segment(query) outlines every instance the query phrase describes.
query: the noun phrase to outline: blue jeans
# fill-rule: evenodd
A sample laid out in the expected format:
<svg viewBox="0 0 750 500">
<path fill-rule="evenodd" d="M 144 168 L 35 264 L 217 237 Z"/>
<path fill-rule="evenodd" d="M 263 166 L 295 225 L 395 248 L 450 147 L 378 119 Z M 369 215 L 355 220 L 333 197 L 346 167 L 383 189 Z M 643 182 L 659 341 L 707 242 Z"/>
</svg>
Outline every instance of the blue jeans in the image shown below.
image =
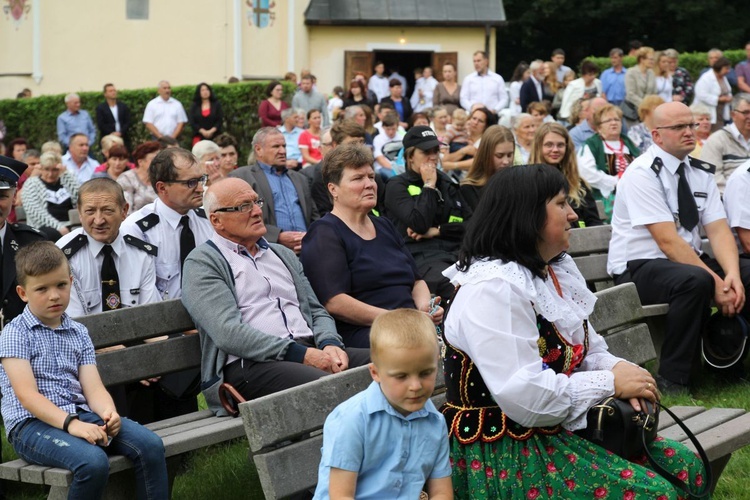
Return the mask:
<svg viewBox="0 0 750 500">
<path fill-rule="evenodd" d="M 124 455 L 134 463 L 137 485 L 137 498 L 142 499 L 169 499 L 168 479 L 163 442 L 156 434 L 137 423 L 126 418 L 121 418 L 121 430 L 108 447 L 93 445 L 85 440 L 53 427 L 33 417 L 14 427 L 9 436 L 9 440 L 19 456 L 31 463 L 68 469 L 73 472 L 73 480 L 69 489 L 68 499 L 97 499 L 102 497 L 109 474 L 109 465 L 108 454 Z M 103 425 L 103 421 L 94 412 L 79 411 L 80 421 Z"/>
</svg>

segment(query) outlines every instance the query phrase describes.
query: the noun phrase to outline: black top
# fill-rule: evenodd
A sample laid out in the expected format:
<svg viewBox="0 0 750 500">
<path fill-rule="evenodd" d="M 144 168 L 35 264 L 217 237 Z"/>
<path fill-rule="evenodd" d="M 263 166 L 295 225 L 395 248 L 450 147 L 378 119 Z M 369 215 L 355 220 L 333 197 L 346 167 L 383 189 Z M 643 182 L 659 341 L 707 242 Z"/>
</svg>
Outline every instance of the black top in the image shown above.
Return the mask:
<svg viewBox="0 0 750 500">
<path fill-rule="evenodd" d="M 190 108 L 188 116 L 189 123 L 193 130 L 193 136 L 202 139 L 210 139 L 218 135 L 222 132 L 223 126 L 223 113 L 221 105 L 218 100 L 211 101 L 211 106 L 209 115 L 205 117 L 202 115 L 201 104 L 193 102 Z M 199 129 L 209 130 L 214 127 L 218 128 L 211 137 L 205 137 L 198 133 Z"/>
<path fill-rule="evenodd" d="M 376 237 L 371 240 L 365 240 L 351 230 L 342 220 L 330 213 L 312 224 L 303 240 L 300 258 L 306 275 L 318 299 L 324 304 L 333 297 L 343 293 L 369 305 L 389 310 L 400 308 L 415 308 L 412 293 L 415 281 L 420 279 L 414 260 L 390 221 L 382 217 L 369 216 L 375 227 Z M 356 325 L 337 318 L 336 323 L 337 329 L 347 347 L 369 347 L 369 326 Z"/>
<path fill-rule="evenodd" d="M 56 220 L 63 222 L 69 221 L 69 211 L 74 208 L 70 194 L 62 185 L 61 181 L 59 179 L 54 183 L 49 183 L 42 181 L 46 188 L 47 192 L 47 210 Z"/>
<path fill-rule="evenodd" d="M 481 194 L 484 186 L 480 186 L 465 184 L 461 184 L 460 189 L 461 193 L 467 205 L 471 208 L 472 212 L 475 211 L 481 197 Z"/>
<path fill-rule="evenodd" d="M 600 226 L 604 224 L 600 217 L 594 196 L 591 188 L 586 188 L 584 197 L 581 202 L 581 206 L 577 207 L 573 206 L 574 211 L 578 216 L 577 224 L 581 227 L 585 227 Z"/>
<path fill-rule="evenodd" d="M 3 326 L 22 313 L 26 304 L 21 300 L 16 291 L 17 284 L 15 265 L 15 256 L 19 249 L 34 242 L 45 240 L 44 234 L 25 224 L 11 224 L 6 221 L 7 227 L 2 246 L 2 254 L 0 258 L 2 262 L 2 302 L 1 306 L 3 317 Z"/>
</svg>

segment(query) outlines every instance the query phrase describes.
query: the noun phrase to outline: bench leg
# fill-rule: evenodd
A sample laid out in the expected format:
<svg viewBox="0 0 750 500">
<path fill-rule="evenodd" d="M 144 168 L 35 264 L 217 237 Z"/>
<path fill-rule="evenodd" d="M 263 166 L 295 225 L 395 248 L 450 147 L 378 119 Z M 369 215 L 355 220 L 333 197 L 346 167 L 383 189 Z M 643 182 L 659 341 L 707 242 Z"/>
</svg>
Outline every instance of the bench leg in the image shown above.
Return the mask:
<svg viewBox="0 0 750 500">
<path fill-rule="evenodd" d="M 711 466 L 713 477 L 711 488 L 711 492 L 713 493 L 718 483 L 719 478 L 731 457 L 731 453 L 720 457 L 711 462 Z"/>
<path fill-rule="evenodd" d="M 104 500 L 131 500 L 136 498 L 135 475 L 133 468 L 110 475 L 104 494 Z M 169 480 L 170 498 L 174 479 L 180 467 L 180 456 L 167 458 Z M 47 500 L 67 500 L 69 487 L 57 486 L 51 486 Z"/>
</svg>

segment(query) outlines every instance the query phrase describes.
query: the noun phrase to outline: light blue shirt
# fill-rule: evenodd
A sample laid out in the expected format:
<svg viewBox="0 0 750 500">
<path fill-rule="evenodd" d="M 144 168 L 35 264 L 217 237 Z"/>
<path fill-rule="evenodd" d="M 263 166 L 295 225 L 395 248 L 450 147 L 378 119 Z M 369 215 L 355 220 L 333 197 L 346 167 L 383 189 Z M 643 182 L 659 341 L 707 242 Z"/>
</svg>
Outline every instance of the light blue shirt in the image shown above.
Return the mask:
<svg viewBox="0 0 750 500">
<path fill-rule="evenodd" d="M 95 144 L 96 135 L 96 131 L 90 116 L 87 111 L 81 110 L 75 114 L 71 113 L 68 109 L 59 115 L 57 119 L 57 129 L 58 139 L 63 146 L 68 147 L 71 136 L 76 133 L 82 133 L 87 135 L 89 140 L 90 145 Z"/>
<path fill-rule="evenodd" d="M 369 499 L 418 499 L 426 480 L 449 477 L 451 473 L 447 428 L 444 418 L 429 399 L 424 408 L 404 417 L 390 405 L 383 394 L 378 383 L 372 382 L 368 388 L 338 406 L 327 418 L 324 426 L 322 456 L 319 468 L 318 484 L 314 500 L 326 500 L 330 497 L 328 492 L 330 467 L 357 472 L 358 476 L 355 496 L 358 500 Z"/>
<path fill-rule="evenodd" d="M 294 184 L 287 174 L 287 169 L 285 168 L 280 172 L 275 168 L 265 164 L 259 161 L 258 164 L 266 175 L 268 181 L 272 192 L 276 225 L 283 231 L 300 231 L 305 232 L 307 227 L 303 211 L 299 200 L 299 196 Z"/>
<path fill-rule="evenodd" d="M 296 126 L 290 133 L 283 124 L 277 127 L 278 129 L 283 135 L 285 139 L 286 158 L 297 160 L 301 164 L 303 160 L 300 148 L 299 147 L 299 137 L 304 130 Z"/>
<path fill-rule="evenodd" d="M 602 91 L 605 93 L 607 101 L 613 104 L 618 105 L 624 101 L 626 93 L 625 86 L 625 75 L 626 71 L 624 67 L 622 68 L 620 72 L 616 72 L 613 67 L 611 67 L 602 72 L 600 79 L 602 87 Z"/>
<path fill-rule="evenodd" d="M 582 123 L 576 126 L 569 131 L 572 140 L 575 146 L 576 150 L 580 149 L 585 141 L 596 132 L 589 126 L 589 122 L 584 120 Z"/>
</svg>

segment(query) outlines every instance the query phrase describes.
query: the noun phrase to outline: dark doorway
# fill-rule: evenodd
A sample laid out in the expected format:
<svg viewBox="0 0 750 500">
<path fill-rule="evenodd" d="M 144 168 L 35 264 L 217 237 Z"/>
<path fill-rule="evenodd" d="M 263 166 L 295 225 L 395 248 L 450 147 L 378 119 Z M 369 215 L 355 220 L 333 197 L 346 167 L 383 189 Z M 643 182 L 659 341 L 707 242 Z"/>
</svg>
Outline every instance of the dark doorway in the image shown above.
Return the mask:
<svg viewBox="0 0 750 500">
<path fill-rule="evenodd" d="M 414 68 L 421 68 L 432 65 L 433 56 L 433 52 L 425 51 L 383 51 L 375 50 L 374 55 L 375 61 L 380 61 L 384 63 L 386 70 L 386 75 L 390 75 L 393 71 L 397 69 L 399 74 L 406 78 L 408 86 L 408 94 L 404 92 L 405 97 L 411 97 L 415 85 L 414 72 Z"/>
</svg>

